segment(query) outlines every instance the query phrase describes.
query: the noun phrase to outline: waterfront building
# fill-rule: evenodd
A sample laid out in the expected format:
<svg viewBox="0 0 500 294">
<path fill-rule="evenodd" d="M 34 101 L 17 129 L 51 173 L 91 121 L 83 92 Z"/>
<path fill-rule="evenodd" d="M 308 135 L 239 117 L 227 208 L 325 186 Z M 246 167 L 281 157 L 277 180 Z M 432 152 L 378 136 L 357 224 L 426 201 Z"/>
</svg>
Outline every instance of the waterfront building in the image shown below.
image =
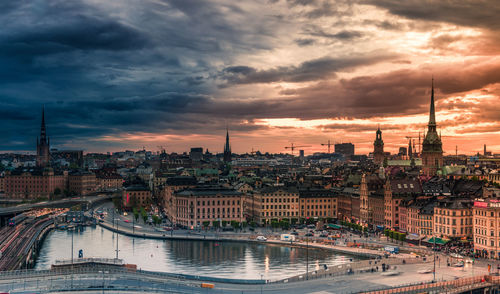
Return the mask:
<svg viewBox="0 0 500 294">
<path fill-rule="evenodd" d="M 337 207 L 338 209 L 337 200 L 337 194 L 333 191 L 325 189 L 316 189 L 307 189 L 299 190 L 300 210 L 300 218 L 323 218 L 321 219 L 330 218 L 337 218 Z"/>
<path fill-rule="evenodd" d="M 362 176 L 359 193 L 360 195 L 360 221 L 362 225 L 369 226 L 384 226 L 385 222 L 384 199 L 384 195 L 383 188 L 384 184 L 382 180 L 376 175 L 372 175 L 368 181 L 367 177 L 364 173 Z"/>
<path fill-rule="evenodd" d="M 220 226 L 225 223 L 229 224 L 232 220 L 240 223 L 244 220 L 243 215 L 243 202 L 245 198 L 245 194 L 239 192 L 233 189 L 229 189 L 221 186 L 196 186 L 196 187 L 174 192 L 171 200 L 174 205 L 175 209 L 169 217 L 173 224 L 184 226 L 192 229 L 196 227 L 198 228 L 210 226 Z"/>
<path fill-rule="evenodd" d="M 475 253 L 482 257 L 495 258 L 500 258 L 499 244 L 500 240 L 499 236 L 500 230 L 500 200 L 497 198 L 493 198 L 489 199 L 478 199 L 474 201 L 473 212 L 474 237 L 473 237 Z"/>
<path fill-rule="evenodd" d="M 379 126 L 376 132 L 376 138 L 373 145 L 374 145 L 373 159 L 376 164 L 381 165 L 383 164 L 385 156 L 384 151 L 384 143 L 382 139 L 382 133 Z"/>
<path fill-rule="evenodd" d="M 299 192 L 296 187 L 276 186 L 267 186 L 258 191 L 254 191 L 253 195 L 255 203 L 257 203 L 257 208 L 261 207 L 259 212 L 259 208 L 254 211 L 260 216 L 260 224 L 268 224 L 273 219 L 279 220 L 284 218 L 288 219 L 300 217 L 299 196 Z"/>
<path fill-rule="evenodd" d="M 429 120 L 427 133 L 423 141 L 421 154 L 422 160 L 422 170 L 424 175 L 428 176 L 432 176 L 436 175 L 438 170 L 443 166 L 443 156 L 442 143 L 440 135 L 438 135 L 436 127 L 437 127 L 435 115 L 434 96 L 434 87 L 432 82 L 430 109 Z"/>
<path fill-rule="evenodd" d="M 36 148 L 37 148 L 36 160 L 36 164 L 37 166 L 42 168 L 46 167 L 50 165 L 50 138 L 47 137 L 46 130 L 44 114 L 44 109 L 42 109 L 42 114 L 41 125 L 40 136 L 37 140 Z"/>
<path fill-rule="evenodd" d="M 123 207 L 126 209 L 140 208 L 142 207 L 148 209 L 152 202 L 152 196 L 151 192 L 148 187 L 141 185 L 134 185 L 128 187 L 122 191 L 122 199 Z"/>
<path fill-rule="evenodd" d="M 454 238 L 471 238 L 473 235 L 473 201 L 468 199 L 450 199 L 441 201 L 434 207 L 434 236 L 439 237 L 445 237 L 449 239 Z"/>
<path fill-rule="evenodd" d="M 337 217 L 338 219 L 350 222 L 358 222 L 360 218 L 360 199 L 359 190 L 351 188 L 344 188 L 338 197 L 338 212 Z"/>
<path fill-rule="evenodd" d="M 196 177 L 186 176 L 177 176 L 175 177 L 168 178 L 160 193 L 160 201 L 167 215 L 172 215 L 176 214 L 176 203 L 173 196 L 175 192 L 186 189 L 193 188 L 198 184 Z"/>
</svg>

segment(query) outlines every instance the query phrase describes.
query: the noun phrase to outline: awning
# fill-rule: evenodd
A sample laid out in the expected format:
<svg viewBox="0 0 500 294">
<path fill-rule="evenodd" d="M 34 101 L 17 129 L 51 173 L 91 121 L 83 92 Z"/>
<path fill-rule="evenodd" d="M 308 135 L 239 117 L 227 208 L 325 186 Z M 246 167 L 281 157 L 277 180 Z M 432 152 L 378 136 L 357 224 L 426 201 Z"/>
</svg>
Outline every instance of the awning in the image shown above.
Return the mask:
<svg viewBox="0 0 500 294">
<path fill-rule="evenodd" d="M 411 234 L 407 234 L 406 239 L 409 240 L 420 240 L 424 238 L 424 236 L 418 236 L 420 235 L 413 233 L 409 233 Z"/>
<path fill-rule="evenodd" d="M 448 240 L 447 240 L 435 237 L 433 237 L 429 239 L 426 242 L 433 244 L 442 245 L 444 245 L 450 241 Z"/>
<path fill-rule="evenodd" d="M 328 227 L 334 229 L 342 229 L 342 226 L 335 224 L 328 224 Z"/>
</svg>

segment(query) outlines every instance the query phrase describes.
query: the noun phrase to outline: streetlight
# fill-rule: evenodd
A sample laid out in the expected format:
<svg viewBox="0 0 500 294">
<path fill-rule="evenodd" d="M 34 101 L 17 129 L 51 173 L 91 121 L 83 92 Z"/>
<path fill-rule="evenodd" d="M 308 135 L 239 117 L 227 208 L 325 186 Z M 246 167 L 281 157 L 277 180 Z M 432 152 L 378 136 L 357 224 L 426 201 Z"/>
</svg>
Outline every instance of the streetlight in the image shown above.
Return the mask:
<svg viewBox="0 0 500 294">
<path fill-rule="evenodd" d="M 308 237 L 306 237 L 306 280 L 308 280 Z"/>
</svg>

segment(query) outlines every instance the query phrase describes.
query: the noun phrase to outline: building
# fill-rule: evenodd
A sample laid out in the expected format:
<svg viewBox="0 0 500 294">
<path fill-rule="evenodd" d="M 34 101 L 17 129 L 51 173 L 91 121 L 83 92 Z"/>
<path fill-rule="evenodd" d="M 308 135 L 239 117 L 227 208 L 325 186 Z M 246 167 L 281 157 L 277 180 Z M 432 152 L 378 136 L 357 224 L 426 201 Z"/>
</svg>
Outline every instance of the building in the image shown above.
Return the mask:
<svg viewBox="0 0 500 294">
<path fill-rule="evenodd" d="M 121 175 L 120 175 L 114 171 L 115 172 L 111 171 L 105 172 L 107 171 L 101 171 L 103 172 L 98 172 L 96 175 L 96 190 L 99 191 L 112 191 L 120 189 L 123 187 L 123 183 L 124 181 Z"/>
<path fill-rule="evenodd" d="M 341 154 L 345 156 L 345 157 L 349 157 L 355 154 L 355 148 L 354 144 L 350 143 L 340 143 L 334 145 L 335 153 Z"/>
<path fill-rule="evenodd" d="M 328 218 L 337 218 L 338 200 L 338 194 L 333 191 L 325 189 L 305 189 L 299 191 L 300 211 L 300 218 L 306 218 L 304 219 L 313 218 L 323 219 Z"/>
<path fill-rule="evenodd" d="M 203 148 L 201 147 L 194 147 L 196 148 L 191 148 L 189 156 L 192 161 L 195 162 L 201 161 L 203 158 Z"/>
<path fill-rule="evenodd" d="M 94 173 L 86 172 L 78 172 L 74 173 L 70 173 L 68 176 L 68 191 L 72 194 L 81 196 L 85 196 L 94 193 L 96 190 L 96 176 Z"/>
<path fill-rule="evenodd" d="M 358 191 L 352 188 L 346 188 L 339 194 L 337 202 L 338 203 L 337 208 L 337 218 L 341 220 L 351 222 L 355 222 L 359 221 L 360 217 L 360 196 Z"/>
<path fill-rule="evenodd" d="M 470 238 L 473 236 L 473 201 L 467 199 L 463 200 L 455 199 L 450 200 L 440 201 L 434 208 L 434 235 L 437 237 L 445 237 L 449 239 Z"/>
<path fill-rule="evenodd" d="M 122 199 L 123 207 L 127 209 L 139 208 L 142 207 L 147 209 L 152 203 L 152 197 L 151 192 L 148 187 L 141 185 L 133 185 L 135 186 L 130 186 L 123 190 L 122 195 Z"/>
<path fill-rule="evenodd" d="M 227 128 L 226 137 L 226 141 L 224 147 L 223 159 L 225 163 L 231 162 L 232 154 L 230 145 L 229 140 L 229 135 L 228 130 Z"/>
<path fill-rule="evenodd" d="M 443 154 L 441 137 L 437 134 L 436 125 L 434 99 L 434 87 L 432 83 L 429 121 L 427 134 L 426 134 L 422 144 L 422 150 L 421 154 L 422 160 L 422 170 L 425 176 L 432 176 L 436 175 L 438 170 L 443 166 Z"/>
<path fill-rule="evenodd" d="M 29 171 L 20 170 L 6 171 L 4 179 L 4 187 L 5 193 L 8 198 L 26 199 L 45 198 L 51 198 L 55 195 L 61 195 L 66 188 L 68 175 L 67 172 L 59 173 L 55 173 L 50 167 L 45 169 L 37 169 Z"/>
<path fill-rule="evenodd" d="M 418 236 L 432 236 L 433 232 L 434 224 L 433 226 L 434 218 L 433 216 L 434 212 L 434 208 L 436 205 L 436 201 L 426 201 L 422 202 L 415 202 L 407 207 L 407 223 L 406 225 L 408 233 L 416 234 Z"/>
<path fill-rule="evenodd" d="M 384 188 L 384 211 L 385 227 L 392 229 L 401 229 L 400 217 L 406 217 L 401 211 L 401 205 L 404 199 L 412 199 L 421 193 L 422 193 L 422 189 L 418 180 L 409 178 L 401 179 L 393 179 L 387 178 Z"/>
<path fill-rule="evenodd" d="M 263 187 L 259 192 L 255 192 L 258 208 L 260 204 L 260 210 L 255 211 L 260 214 L 260 224 L 269 224 L 272 219 L 280 220 L 284 218 L 290 220 L 294 218 L 298 219 L 300 217 L 299 198 L 299 193 L 298 189 L 294 187 L 276 186 Z"/>
<path fill-rule="evenodd" d="M 173 224 L 194 229 L 195 227 L 220 226 L 225 223 L 229 224 L 232 220 L 240 223 L 244 221 L 243 212 L 243 204 L 245 195 L 233 189 L 229 189 L 219 186 L 198 186 L 196 187 L 187 189 L 173 193 L 171 202 L 175 208 L 168 217 Z"/>
<path fill-rule="evenodd" d="M 193 188 L 197 185 L 197 181 L 195 177 L 187 176 L 178 176 L 172 177 L 167 179 L 165 184 L 161 192 L 160 191 L 162 202 L 163 207 L 167 215 L 174 215 L 176 212 L 176 203 L 172 201 L 174 200 L 173 195 L 176 191 L 178 191 L 186 189 Z"/>
<path fill-rule="evenodd" d="M 496 197 L 491 199 L 479 199 L 474 201 L 473 210 L 474 249 L 476 254 L 483 257 L 494 258 L 500 258 L 500 254 L 499 250 L 500 244 L 499 245 L 500 240 L 499 236 L 500 230 L 500 201 Z"/>
<path fill-rule="evenodd" d="M 46 132 L 45 122 L 44 115 L 44 109 L 42 109 L 41 129 L 40 136 L 37 140 L 37 146 L 36 165 L 39 167 L 46 167 L 50 165 L 50 139 L 47 137 Z"/>
<path fill-rule="evenodd" d="M 382 133 L 379 126 L 379 128 L 376 132 L 376 138 L 373 145 L 374 145 L 373 159 L 376 164 L 381 165 L 383 164 L 385 156 L 384 151 L 384 143 L 382 139 Z"/>
</svg>

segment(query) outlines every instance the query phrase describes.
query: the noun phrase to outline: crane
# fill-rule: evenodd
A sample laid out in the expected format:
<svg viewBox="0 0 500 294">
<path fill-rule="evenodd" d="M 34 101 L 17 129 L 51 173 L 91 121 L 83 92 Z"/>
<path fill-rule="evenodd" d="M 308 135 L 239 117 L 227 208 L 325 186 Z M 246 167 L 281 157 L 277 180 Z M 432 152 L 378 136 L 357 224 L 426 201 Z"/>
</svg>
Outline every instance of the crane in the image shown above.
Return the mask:
<svg viewBox="0 0 500 294">
<path fill-rule="evenodd" d="M 328 148 L 328 153 L 330 153 L 330 147 L 334 145 L 335 144 L 330 143 L 330 140 L 328 140 L 328 143 L 321 143 L 322 146 L 327 146 Z"/>
<path fill-rule="evenodd" d="M 297 146 L 293 144 L 295 143 L 291 143 L 291 146 L 285 146 L 285 149 L 291 149 L 292 153 L 292 156 L 294 151 L 297 148 L 308 147 L 312 147 L 309 145 L 305 145 Z"/>
</svg>

